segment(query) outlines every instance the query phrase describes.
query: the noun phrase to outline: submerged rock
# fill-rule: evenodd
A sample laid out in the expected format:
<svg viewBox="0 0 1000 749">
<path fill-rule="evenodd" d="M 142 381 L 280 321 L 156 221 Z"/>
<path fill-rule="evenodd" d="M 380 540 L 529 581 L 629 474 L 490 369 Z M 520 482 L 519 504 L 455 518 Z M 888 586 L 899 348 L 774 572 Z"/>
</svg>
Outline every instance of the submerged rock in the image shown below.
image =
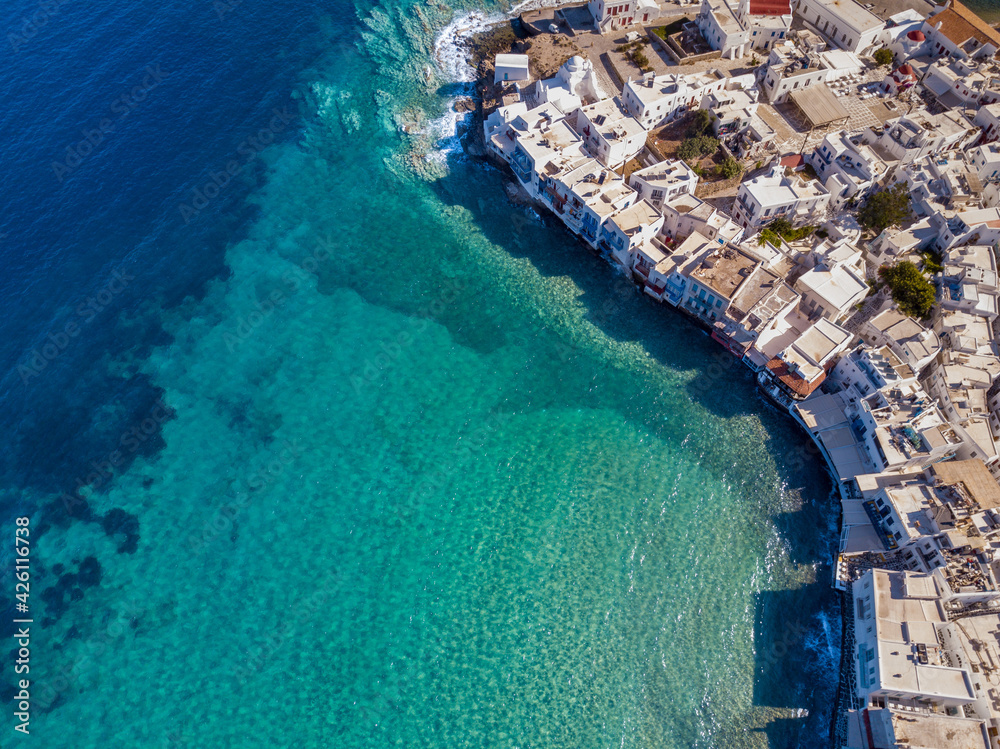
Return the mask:
<svg viewBox="0 0 1000 749">
<path fill-rule="evenodd" d="M 93 556 L 89 556 L 81 562 L 78 571 L 78 577 L 79 583 L 83 588 L 97 586 L 102 578 L 102 569 L 98 560 Z"/>
</svg>

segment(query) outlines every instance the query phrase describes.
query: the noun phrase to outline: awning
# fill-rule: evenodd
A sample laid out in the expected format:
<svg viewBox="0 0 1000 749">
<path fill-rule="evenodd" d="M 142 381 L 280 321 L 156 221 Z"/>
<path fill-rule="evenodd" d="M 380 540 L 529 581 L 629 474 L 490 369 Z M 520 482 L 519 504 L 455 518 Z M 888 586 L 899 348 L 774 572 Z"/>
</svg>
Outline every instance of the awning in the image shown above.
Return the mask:
<svg viewBox="0 0 1000 749">
<path fill-rule="evenodd" d="M 825 84 L 819 83 L 804 89 L 791 92 L 790 99 L 803 113 L 813 128 L 839 121 L 848 119 L 851 115 Z"/>
</svg>

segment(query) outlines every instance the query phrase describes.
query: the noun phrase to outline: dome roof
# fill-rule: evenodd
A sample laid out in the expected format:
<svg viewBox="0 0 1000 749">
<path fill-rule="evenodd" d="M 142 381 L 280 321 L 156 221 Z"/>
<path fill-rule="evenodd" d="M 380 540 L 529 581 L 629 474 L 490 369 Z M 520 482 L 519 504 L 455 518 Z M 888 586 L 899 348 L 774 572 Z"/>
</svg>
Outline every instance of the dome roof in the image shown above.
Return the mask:
<svg viewBox="0 0 1000 749">
<path fill-rule="evenodd" d="M 909 76 L 914 74 L 913 68 L 908 64 L 904 64 L 899 67 L 898 70 L 899 73 L 904 76 Z"/>
<path fill-rule="evenodd" d="M 567 61 L 566 65 L 569 70 L 579 70 L 583 68 L 584 60 L 583 58 L 577 55 L 572 57 Z"/>
<path fill-rule="evenodd" d="M 907 38 L 915 42 L 922 42 L 925 40 L 925 36 L 921 30 L 915 29 L 907 33 Z"/>
</svg>

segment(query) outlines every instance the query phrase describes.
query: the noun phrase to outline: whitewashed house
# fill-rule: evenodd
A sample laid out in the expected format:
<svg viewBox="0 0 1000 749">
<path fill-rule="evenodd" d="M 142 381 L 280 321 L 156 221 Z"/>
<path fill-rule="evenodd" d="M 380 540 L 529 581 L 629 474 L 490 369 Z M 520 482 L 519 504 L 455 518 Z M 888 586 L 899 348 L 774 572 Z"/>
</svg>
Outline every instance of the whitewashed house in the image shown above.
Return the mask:
<svg viewBox="0 0 1000 749">
<path fill-rule="evenodd" d="M 785 174 L 785 167 L 775 166 L 770 173 L 741 183 L 738 189 L 737 199 L 733 207 L 733 216 L 736 222 L 748 229 L 758 229 L 779 217 L 784 217 L 794 225 L 803 223 L 821 216 L 829 206 L 830 194 L 818 180 L 807 180 L 795 174 Z"/>
<path fill-rule="evenodd" d="M 589 152 L 603 164 L 612 168 L 617 168 L 640 153 L 645 145 L 647 132 L 641 123 L 625 111 L 616 99 L 607 99 L 580 108 L 575 114 L 576 130 L 584 141 Z"/>
<path fill-rule="evenodd" d="M 795 14 L 802 18 L 809 26 L 815 29 L 839 48 L 860 54 L 868 54 L 873 51 L 880 34 L 885 26 L 885 22 L 861 5 L 851 0 L 798 0 L 794 7 Z"/>
</svg>

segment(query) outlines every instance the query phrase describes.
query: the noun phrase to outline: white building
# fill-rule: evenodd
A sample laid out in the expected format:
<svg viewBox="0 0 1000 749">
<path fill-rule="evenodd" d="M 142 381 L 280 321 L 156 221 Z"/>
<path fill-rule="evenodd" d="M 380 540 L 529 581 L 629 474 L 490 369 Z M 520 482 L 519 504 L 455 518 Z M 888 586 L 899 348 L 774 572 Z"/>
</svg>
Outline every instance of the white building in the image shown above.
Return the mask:
<svg viewBox="0 0 1000 749">
<path fill-rule="evenodd" d="M 680 195 L 693 195 L 698 182 L 698 177 L 690 167 L 682 160 L 667 160 L 633 172 L 629 178 L 628 183 L 638 194 L 640 198 L 647 201 L 659 210 L 663 210 L 664 203 Z"/>
<path fill-rule="evenodd" d="M 795 174 L 784 174 L 784 167 L 776 166 L 768 175 L 760 176 L 740 184 L 733 208 L 733 216 L 737 223 L 748 229 L 758 229 L 778 217 L 784 217 L 794 225 L 805 223 L 810 219 L 820 217 L 829 205 L 830 195 L 817 180 L 807 180 Z"/>
<path fill-rule="evenodd" d="M 872 707 L 847 711 L 847 745 L 853 749 L 874 749 L 878 747 L 929 747 L 960 746 L 969 749 L 995 749 L 988 732 L 990 727 L 987 722 L 979 719 L 937 712 L 921 707 L 892 703 L 891 707 Z"/>
<path fill-rule="evenodd" d="M 970 60 L 941 60 L 928 66 L 922 78 L 922 85 L 932 92 L 942 105 L 949 108 L 978 105 L 987 94 L 993 76 L 981 71 L 978 63 Z"/>
<path fill-rule="evenodd" d="M 599 247 L 611 252 L 612 256 L 626 269 L 631 271 L 634 263 L 634 253 L 641 244 L 648 243 L 659 233 L 664 221 L 662 214 L 648 202 L 640 200 L 613 214 L 601 227 Z"/>
<path fill-rule="evenodd" d="M 963 607 L 939 570 L 930 575 L 913 572 L 872 569 L 852 583 L 854 650 L 852 656 L 858 701 L 866 708 L 880 708 L 909 716 L 891 731 L 904 739 L 907 747 L 994 747 L 991 737 L 997 732 L 997 717 L 992 695 L 997 691 L 991 663 L 1000 655 L 995 633 L 1000 621 L 996 613 L 981 613 L 950 622 L 949 612 Z M 870 715 L 864 733 L 871 737 L 879 723 L 872 727 Z M 902 746 L 900 742 L 877 746 Z"/>
<path fill-rule="evenodd" d="M 558 161 L 565 163 L 574 159 L 586 156 L 583 147 L 583 142 L 573 129 L 568 126 L 565 121 L 561 120 L 517 137 L 509 163 L 513 171 L 531 197 L 539 197 L 544 186 L 544 175 L 547 166 Z"/>
<path fill-rule="evenodd" d="M 955 213 L 941 214 L 935 217 L 938 227 L 937 248 L 942 251 L 965 244 L 986 244 L 990 245 L 1000 242 L 1000 209 L 994 207 L 968 210 Z"/>
<path fill-rule="evenodd" d="M 595 21 L 598 31 L 603 34 L 621 30 L 635 24 L 645 24 L 657 19 L 660 14 L 660 6 L 653 0 L 590 0 L 587 6 Z"/>
<path fill-rule="evenodd" d="M 947 111 L 932 116 L 924 107 L 896 118 L 886 121 L 883 127 L 869 128 L 862 135 L 866 143 L 879 146 L 892 158 L 906 164 L 928 155 L 964 148 L 976 137 L 979 130 L 958 111 Z"/>
<path fill-rule="evenodd" d="M 980 143 L 986 143 L 995 141 L 1000 133 L 1000 103 L 995 103 L 982 106 L 978 108 L 973 120 L 974 124 L 982 128 L 982 133 L 980 137 Z"/>
<path fill-rule="evenodd" d="M 708 203 L 691 194 L 682 194 L 665 202 L 661 208 L 665 220 L 660 237 L 667 243 L 680 242 L 696 232 L 711 240 L 720 240 L 724 243 L 737 243 L 742 239 L 744 230 L 727 215 Z"/>
<path fill-rule="evenodd" d="M 917 321 L 895 309 L 889 309 L 880 313 L 863 324 L 859 330 L 859 336 L 869 345 L 875 347 L 887 347 L 914 371 L 918 373 L 932 361 L 941 350 L 941 342 L 935 331 L 926 328 Z"/>
<path fill-rule="evenodd" d="M 717 246 L 713 251 L 703 257 L 702 261 L 687 271 L 687 282 L 681 302 L 686 311 L 706 321 L 710 322 L 721 319 L 725 314 L 741 286 L 751 276 L 754 269 L 760 265 L 760 260 L 740 249 L 729 246 Z"/>
<path fill-rule="evenodd" d="M 704 38 L 711 48 L 722 52 L 722 56 L 728 59 L 742 58 L 749 50 L 751 46 L 749 31 L 737 19 L 734 11 L 725 0 L 703 0 L 696 22 Z"/>
<path fill-rule="evenodd" d="M 647 133 L 646 129 L 623 109 L 617 100 L 608 99 L 582 107 L 576 113 L 576 130 L 584 140 L 586 147 L 594 157 L 610 168 L 617 168 L 640 153 L 645 145 Z"/>
<path fill-rule="evenodd" d="M 782 43 L 792 23 L 792 13 L 789 0 L 739 0 L 733 14 L 736 19 L 748 33 L 750 46 L 754 49 L 767 50 Z"/>
<path fill-rule="evenodd" d="M 495 58 L 495 68 L 494 83 L 507 82 L 521 82 L 530 80 L 529 65 L 529 59 L 527 55 L 519 54 L 498 54 Z"/>
<path fill-rule="evenodd" d="M 630 79 L 624 86 L 622 97 L 626 111 L 648 129 L 656 127 L 699 107 L 706 97 L 714 93 L 725 91 L 729 87 L 739 88 L 743 85 L 752 85 L 753 77 L 728 78 L 718 70 L 709 70 L 688 74 L 668 74 L 657 76 L 650 73 L 635 81 Z"/>
<path fill-rule="evenodd" d="M 818 31 L 840 48 L 860 54 L 868 54 L 873 51 L 879 36 L 885 26 L 885 22 L 865 8 L 852 0 L 798 0 L 794 6 L 795 14 L 799 16 L 810 26 Z"/>
<path fill-rule="evenodd" d="M 568 114 L 582 106 L 608 98 L 606 93 L 601 88 L 592 62 L 580 56 L 573 56 L 562 65 L 554 77 L 539 81 L 534 86 L 533 98 L 536 104 L 551 103 L 563 113 Z"/>
<path fill-rule="evenodd" d="M 831 207 L 838 208 L 851 199 L 862 199 L 876 189 L 888 172 L 888 166 L 870 147 L 860 142 L 860 138 L 852 139 L 845 130 L 825 135 L 823 141 L 806 158 L 831 196 Z"/>
<path fill-rule="evenodd" d="M 801 297 L 800 310 L 812 319 L 820 317 L 836 323 L 852 312 L 855 306 L 865 298 L 869 290 L 862 272 L 858 268 L 862 253 L 846 244 L 834 249 L 796 280 L 794 287 Z"/>
<path fill-rule="evenodd" d="M 813 52 L 806 53 L 794 46 L 772 48 L 768 57 L 763 77 L 763 89 L 769 101 L 773 103 L 783 103 L 791 92 L 807 88 L 819 83 L 825 83 L 831 77 L 831 70 L 825 63 L 821 53 Z"/>
<path fill-rule="evenodd" d="M 975 170 L 981 184 L 1000 181 L 1000 145 L 995 142 L 983 144 L 966 150 L 966 157 L 969 163 Z"/>
<path fill-rule="evenodd" d="M 959 58 L 989 58 L 995 56 L 1000 46 L 1000 34 L 974 12 L 955 0 L 951 0 L 949 4 L 938 12 L 928 16 L 922 28 L 927 40 L 927 50 L 937 56 L 949 56 Z"/>
<path fill-rule="evenodd" d="M 757 94 L 757 89 L 733 90 L 726 89 L 707 94 L 702 100 L 701 108 L 711 113 L 713 133 L 717 136 L 730 135 L 747 131 L 758 109 Z"/>
<path fill-rule="evenodd" d="M 635 203 L 638 194 L 626 185 L 623 178 L 592 158 L 585 158 L 568 169 L 545 179 L 542 197 L 551 204 L 556 213 L 570 229 L 579 235 L 592 247 L 597 248 L 603 226 L 613 214 Z"/>
<path fill-rule="evenodd" d="M 975 168 L 966 162 L 962 153 L 932 153 L 911 163 L 900 166 L 894 173 L 893 182 L 906 184 L 911 194 L 911 206 L 915 216 L 937 216 L 948 210 L 963 210 L 980 207 L 982 186 L 975 172 Z"/>
<path fill-rule="evenodd" d="M 758 381 L 767 388 L 772 388 L 796 402 L 809 397 L 825 380 L 828 372 L 832 369 L 837 358 L 845 349 L 853 337 L 848 331 L 825 319 L 821 318 L 807 328 L 767 362 L 758 374 Z"/>
</svg>

